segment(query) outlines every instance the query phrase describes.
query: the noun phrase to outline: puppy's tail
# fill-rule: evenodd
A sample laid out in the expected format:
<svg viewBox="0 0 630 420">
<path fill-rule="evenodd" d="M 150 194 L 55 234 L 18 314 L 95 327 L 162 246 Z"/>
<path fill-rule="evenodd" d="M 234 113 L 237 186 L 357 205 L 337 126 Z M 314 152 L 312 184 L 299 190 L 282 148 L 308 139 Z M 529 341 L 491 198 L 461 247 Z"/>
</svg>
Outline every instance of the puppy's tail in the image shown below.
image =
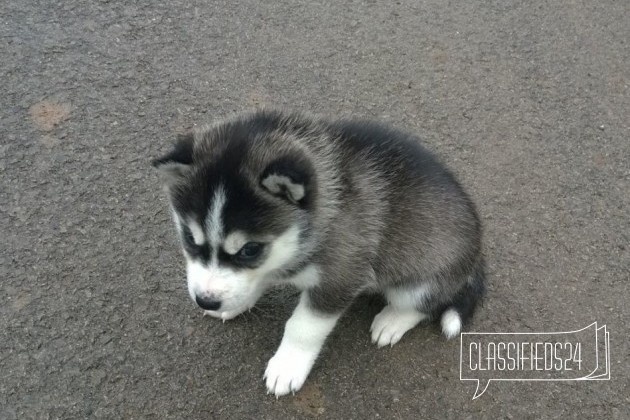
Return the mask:
<svg viewBox="0 0 630 420">
<path fill-rule="evenodd" d="M 461 331 L 463 325 L 470 320 L 479 301 L 485 293 L 485 285 L 484 262 L 480 260 L 462 288 L 455 296 L 452 301 L 445 309 L 441 316 L 441 325 L 443 333 L 447 339 L 457 336 Z"/>
</svg>

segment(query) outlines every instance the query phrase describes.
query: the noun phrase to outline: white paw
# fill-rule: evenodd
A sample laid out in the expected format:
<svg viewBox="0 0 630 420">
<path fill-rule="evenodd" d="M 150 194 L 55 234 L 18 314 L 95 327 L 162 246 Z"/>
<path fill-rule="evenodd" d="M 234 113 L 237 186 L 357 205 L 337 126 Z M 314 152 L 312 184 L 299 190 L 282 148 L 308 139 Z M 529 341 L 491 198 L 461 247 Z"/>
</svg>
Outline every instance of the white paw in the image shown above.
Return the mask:
<svg viewBox="0 0 630 420">
<path fill-rule="evenodd" d="M 294 393 L 300 389 L 304 383 L 313 365 L 316 355 L 296 349 L 292 350 L 286 349 L 279 349 L 277 353 L 272 357 L 268 363 L 264 376 L 268 392 L 276 395 L 276 397 L 289 394 L 290 392 Z"/>
<path fill-rule="evenodd" d="M 380 313 L 375 316 L 370 330 L 373 344 L 374 342 L 380 347 L 387 345 L 392 346 L 398 342 L 406 332 L 415 326 L 421 321 L 427 317 L 424 313 L 419 312 L 414 309 L 407 309 L 403 310 L 395 308 L 388 304 Z"/>
</svg>

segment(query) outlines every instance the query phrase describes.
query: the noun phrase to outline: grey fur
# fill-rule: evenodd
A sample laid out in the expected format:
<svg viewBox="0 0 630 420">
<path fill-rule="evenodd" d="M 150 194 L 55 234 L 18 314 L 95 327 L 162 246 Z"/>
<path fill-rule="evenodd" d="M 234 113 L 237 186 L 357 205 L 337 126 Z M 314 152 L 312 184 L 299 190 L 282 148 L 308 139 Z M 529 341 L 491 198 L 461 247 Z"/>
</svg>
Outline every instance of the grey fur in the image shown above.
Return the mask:
<svg viewBox="0 0 630 420">
<path fill-rule="evenodd" d="M 330 313 L 342 311 L 363 291 L 412 290 L 428 286 L 429 295 L 417 299 L 415 308 L 436 317 L 450 307 L 457 309 L 463 321 L 469 318 L 483 292 L 483 261 L 481 253 L 481 227 L 473 204 L 451 173 L 421 146 L 417 138 L 409 134 L 367 121 L 331 121 L 302 114 L 263 110 L 235 117 L 195 132 L 190 156 L 185 156 L 186 144 L 178 146 L 180 150 L 157 161 L 155 165 L 167 171 L 169 196 L 175 210 L 194 215 L 202 223 L 205 216 L 194 209 L 207 209 L 212 187 L 210 176 L 217 177 L 222 167 L 244 184 L 256 199 L 272 207 L 266 220 L 256 228 L 275 234 L 293 224 L 299 224 L 302 230 L 299 256 L 277 273 L 278 278 L 290 276 L 309 264 L 315 264 L 322 275 L 319 284 L 308 290 L 311 306 L 318 311 Z M 261 179 L 266 171 L 289 176 L 297 183 L 304 183 L 305 197 L 299 201 L 282 195 L 281 188 L 266 191 Z M 190 165 L 190 170 L 183 170 L 182 165 Z"/>
</svg>

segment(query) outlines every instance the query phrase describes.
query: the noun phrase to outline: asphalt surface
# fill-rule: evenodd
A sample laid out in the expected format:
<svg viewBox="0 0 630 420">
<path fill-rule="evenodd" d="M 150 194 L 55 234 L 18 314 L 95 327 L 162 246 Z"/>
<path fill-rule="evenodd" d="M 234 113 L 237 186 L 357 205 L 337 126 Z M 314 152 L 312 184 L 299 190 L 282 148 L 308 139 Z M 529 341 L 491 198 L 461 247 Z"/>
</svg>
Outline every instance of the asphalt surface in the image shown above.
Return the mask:
<svg viewBox="0 0 630 420">
<path fill-rule="evenodd" d="M 0 232 L 0 419 L 49 418 L 456 418 L 630 418 L 629 274 L 630 258 L 630 2 L 616 0 L 555 2 L 407 0 L 394 2 L 110 1 L 7 1 L 0 8 Z M 489 294 L 469 330 L 492 332 L 572 331 L 598 321 L 610 330 L 611 381 L 492 383 L 484 395 L 473 401 L 474 383 L 459 381 L 459 340 L 444 341 L 435 325 L 417 327 L 393 348 L 378 349 L 370 343 L 368 328 L 383 302 L 364 297 L 348 312 L 329 340 L 304 389 L 294 397 L 268 397 L 261 376 L 281 337 L 296 294 L 284 290 L 267 297 L 252 313 L 226 323 L 204 317 L 186 295 L 183 263 L 158 179 L 148 162 L 168 149 L 177 132 L 259 105 L 274 105 L 328 115 L 373 117 L 416 132 L 452 167 L 478 204 L 485 226 L 485 250 L 489 267 Z"/>
</svg>

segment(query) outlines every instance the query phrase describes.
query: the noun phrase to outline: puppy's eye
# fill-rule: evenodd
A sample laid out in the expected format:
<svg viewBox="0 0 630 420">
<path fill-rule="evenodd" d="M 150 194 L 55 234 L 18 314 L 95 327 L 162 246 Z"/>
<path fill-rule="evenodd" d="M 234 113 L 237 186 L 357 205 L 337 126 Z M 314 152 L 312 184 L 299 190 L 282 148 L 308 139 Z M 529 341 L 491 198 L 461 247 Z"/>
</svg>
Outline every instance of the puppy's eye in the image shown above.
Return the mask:
<svg viewBox="0 0 630 420">
<path fill-rule="evenodd" d="M 246 262 L 251 261 L 257 258 L 261 253 L 264 247 L 264 244 L 256 242 L 249 242 L 244 245 L 235 255 L 238 260 Z"/>
</svg>

